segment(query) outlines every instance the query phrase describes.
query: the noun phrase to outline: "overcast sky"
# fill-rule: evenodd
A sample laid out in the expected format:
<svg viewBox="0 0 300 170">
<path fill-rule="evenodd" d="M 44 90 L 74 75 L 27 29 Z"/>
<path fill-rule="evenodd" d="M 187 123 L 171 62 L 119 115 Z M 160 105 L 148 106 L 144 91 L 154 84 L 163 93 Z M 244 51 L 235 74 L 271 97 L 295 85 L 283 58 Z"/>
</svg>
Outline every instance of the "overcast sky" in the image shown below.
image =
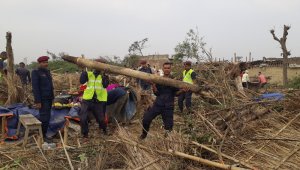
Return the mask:
<svg viewBox="0 0 300 170">
<path fill-rule="evenodd" d="M 293 56 L 300 56 L 300 0 L 47 0 L 0 0 L 1 7 L 0 22 L 0 51 L 5 50 L 6 42 L 5 36 L 7 31 L 11 31 L 13 36 L 13 48 L 16 62 L 22 61 L 26 56 L 29 62 L 36 60 L 37 56 L 45 55 L 47 50 L 55 53 L 64 52 L 76 56 L 83 54 L 90 58 L 101 56 L 111 56 L 116 55 L 122 57 L 128 53 L 128 48 L 133 41 L 149 38 L 144 54 L 174 54 L 174 48 L 179 42 L 183 41 L 189 29 L 198 27 L 200 36 L 204 36 L 204 40 L 207 44 L 207 48 L 213 48 L 213 57 L 230 59 L 235 51 L 238 56 L 247 56 L 251 50 L 254 59 L 260 59 L 264 56 L 269 57 L 279 57 L 281 53 L 279 43 L 274 41 L 269 31 L 274 28 L 276 34 L 281 38 L 284 24 L 291 25 L 287 42 L 287 46 Z"/>
</svg>

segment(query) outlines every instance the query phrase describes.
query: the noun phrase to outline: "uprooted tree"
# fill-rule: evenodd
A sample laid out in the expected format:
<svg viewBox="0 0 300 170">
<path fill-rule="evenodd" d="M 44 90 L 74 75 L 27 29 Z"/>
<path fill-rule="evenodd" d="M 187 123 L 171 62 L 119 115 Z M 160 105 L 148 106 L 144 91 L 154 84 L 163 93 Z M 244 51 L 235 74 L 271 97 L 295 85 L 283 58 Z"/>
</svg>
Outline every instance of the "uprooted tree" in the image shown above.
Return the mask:
<svg viewBox="0 0 300 170">
<path fill-rule="evenodd" d="M 198 62 L 201 61 L 207 61 L 212 62 L 213 60 L 211 49 L 209 50 L 206 49 L 206 44 L 203 39 L 205 38 L 199 36 L 198 28 L 195 29 L 197 30 L 190 29 L 188 33 L 187 32 L 187 36 L 184 41 L 180 43 L 175 47 L 175 51 L 176 53 L 175 55 L 176 59 L 182 60 L 183 57 L 191 58 L 195 58 Z"/>
<path fill-rule="evenodd" d="M 270 32 L 272 35 L 274 39 L 275 40 L 279 42 L 281 46 L 283 59 L 283 85 L 286 86 L 288 82 L 287 70 L 288 66 L 288 56 L 291 55 L 290 51 L 287 50 L 286 43 L 288 32 L 288 31 L 290 28 L 290 26 L 284 25 L 283 35 L 282 38 L 279 39 L 275 34 L 275 30 L 274 29 L 270 30 Z"/>
</svg>

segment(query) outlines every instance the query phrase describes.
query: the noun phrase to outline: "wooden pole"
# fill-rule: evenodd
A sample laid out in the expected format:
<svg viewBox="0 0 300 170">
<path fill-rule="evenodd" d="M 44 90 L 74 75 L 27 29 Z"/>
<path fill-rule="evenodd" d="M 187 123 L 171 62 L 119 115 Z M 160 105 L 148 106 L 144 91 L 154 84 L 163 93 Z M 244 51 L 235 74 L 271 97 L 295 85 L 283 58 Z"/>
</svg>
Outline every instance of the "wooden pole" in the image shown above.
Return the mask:
<svg viewBox="0 0 300 170">
<path fill-rule="evenodd" d="M 86 59 L 84 59 L 80 57 L 75 57 L 66 55 L 62 57 L 62 58 L 66 61 L 79 65 L 83 67 L 87 67 L 98 70 L 104 70 L 102 71 L 118 74 L 136 78 L 152 82 L 158 84 L 160 84 L 174 87 L 179 88 L 188 88 L 193 92 L 200 92 L 201 88 L 197 85 L 191 84 L 185 82 L 172 79 L 159 76 L 154 74 L 150 74 L 139 71 L 134 70 L 127 68 L 111 65 L 98 62 Z M 202 95 L 206 95 L 208 94 L 204 94 Z"/>
<path fill-rule="evenodd" d="M 215 162 L 209 160 L 194 156 L 186 154 L 181 152 L 175 151 L 170 149 L 169 152 L 173 154 L 174 155 L 188 159 L 196 161 L 206 165 L 219 168 L 223 169 L 238 170 L 244 170 L 244 168 L 235 167 L 230 165 L 227 165 Z"/>
<path fill-rule="evenodd" d="M 258 168 L 253 167 L 253 166 L 246 163 L 242 161 L 238 160 L 233 157 L 230 156 L 223 153 L 221 153 L 222 156 L 237 163 L 241 163 L 240 164 L 245 166 L 245 167 L 255 170 Z M 218 152 L 208 147 L 197 142 L 193 141 L 192 144 L 194 144 L 213 153 L 218 154 Z"/>
<path fill-rule="evenodd" d="M 70 158 L 66 149 L 66 147 L 61 134 L 60 130 L 59 129 L 59 134 L 62 144 L 63 148 L 67 158 L 69 165 L 71 170 L 74 170 L 74 168 Z"/>
</svg>

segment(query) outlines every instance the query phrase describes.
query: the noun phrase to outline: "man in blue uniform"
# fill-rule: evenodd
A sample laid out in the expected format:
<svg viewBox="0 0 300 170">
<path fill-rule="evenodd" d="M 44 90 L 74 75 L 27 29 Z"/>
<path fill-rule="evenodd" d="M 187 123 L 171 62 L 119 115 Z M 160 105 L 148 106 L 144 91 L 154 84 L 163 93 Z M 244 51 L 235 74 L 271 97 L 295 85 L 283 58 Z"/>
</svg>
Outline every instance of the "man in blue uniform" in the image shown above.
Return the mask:
<svg viewBox="0 0 300 170">
<path fill-rule="evenodd" d="M 105 121 L 105 117 L 107 98 L 107 94 L 106 87 L 108 86 L 109 82 L 109 78 L 105 74 L 100 72 L 100 71 L 95 70 L 93 71 L 83 71 L 81 74 L 80 79 L 80 83 L 83 84 L 87 83 L 87 87 L 84 91 L 83 98 L 81 105 L 81 109 L 79 114 L 80 118 L 81 134 L 82 132 L 83 138 L 87 139 L 88 137 L 89 130 L 88 125 L 88 110 L 91 110 L 96 120 L 99 125 L 99 128 L 103 130 L 104 134 L 107 135 L 107 125 Z M 105 60 L 98 59 L 100 60 L 95 60 L 104 64 Z"/>
<path fill-rule="evenodd" d="M 185 82 L 191 84 L 196 84 L 196 74 L 194 70 L 192 69 L 191 68 L 191 63 L 190 61 L 186 61 L 184 64 L 185 71 L 184 69 L 182 77 L 183 82 Z M 192 96 L 192 92 L 190 91 L 186 91 L 188 92 L 181 93 L 178 98 L 178 105 L 181 112 L 182 114 L 184 105 L 183 103 L 185 99 L 185 103 L 188 113 L 191 113 L 191 109 L 192 101 L 191 103 Z"/>
<path fill-rule="evenodd" d="M 49 57 L 47 56 L 42 56 L 37 59 L 39 65 L 38 68 L 32 71 L 32 88 L 34 97 L 34 101 L 36 106 L 39 110 L 40 116 L 40 120 L 42 123 L 42 130 L 44 138 L 47 142 L 47 137 L 46 135 L 50 119 L 51 113 L 52 102 L 54 98 L 53 86 L 51 73 L 50 72 L 47 68 L 48 68 L 48 61 Z"/>
<path fill-rule="evenodd" d="M 139 70 L 139 71 L 151 74 L 153 74 L 151 68 L 147 66 L 147 64 L 146 60 L 143 60 L 139 63 L 141 64 L 141 68 L 137 70 Z M 139 85 L 142 89 L 143 90 L 149 90 L 151 89 L 151 85 L 150 83 L 143 80 L 138 79 L 138 81 L 137 79 Z"/>
<path fill-rule="evenodd" d="M 145 139 L 147 136 L 150 126 L 151 123 L 154 118 L 161 114 L 163 121 L 164 127 L 166 131 L 166 136 L 168 132 L 172 131 L 173 125 L 174 102 L 174 100 L 175 96 L 186 90 L 180 90 L 174 87 L 161 85 L 157 85 L 153 84 L 152 89 L 155 95 L 157 96 L 152 107 L 144 113 L 142 124 L 143 126 L 143 130 L 140 139 Z M 171 63 L 164 63 L 163 66 L 164 77 L 168 78 L 172 78 L 170 77 L 171 69 Z"/>
<path fill-rule="evenodd" d="M 17 70 L 15 71 L 18 76 L 19 76 L 21 81 L 23 85 L 28 85 L 26 84 L 31 83 L 30 71 L 29 70 L 25 68 L 25 63 L 21 62 L 19 64 L 19 68 L 15 69 Z"/>
</svg>

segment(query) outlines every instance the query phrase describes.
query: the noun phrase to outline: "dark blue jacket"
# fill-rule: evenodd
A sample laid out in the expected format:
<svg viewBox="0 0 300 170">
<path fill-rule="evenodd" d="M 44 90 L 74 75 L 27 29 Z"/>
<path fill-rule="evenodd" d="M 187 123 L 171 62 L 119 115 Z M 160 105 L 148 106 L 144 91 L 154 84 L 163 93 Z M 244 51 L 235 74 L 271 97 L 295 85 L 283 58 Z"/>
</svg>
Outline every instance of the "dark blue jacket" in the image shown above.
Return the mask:
<svg viewBox="0 0 300 170">
<path fill-rule="evenodd" d="M 174 87 L 162 85 L 156 84 L 157 91 L 154 94 L 157 96 L 154 102 L 155 107 L 156 106 L 165 107 L 174 107 L 174 101 L 176 94 L 177 91 L 179 91 L 179 89 Z"/>
<path fill-rule="evenodd" d="M 44 68 L 39 68 L 37 69 L 32 71 L 32 77 L 31 75 L 32 81 L 32 87 L 35 103 L 40 103 L 44 100 L 53 100 L 54 98 L 54 94 L 53 90 L 54 90 L 53 86 L 52 77 L 49 70 Z"/>
<path fill-rule="evenodd" d="M 143 90 L 148 90 L 146 89 L 150 88 L 151 84 L 143 80 L 139 79 L 137 79 L 138 84 L 142 87 Z M 151 74 L 153 74 L 151 68 L 147 67 L 141 67 L 139 70 L 139 71 Z"/>
<path fill-rule="evenodd" d="M 22 67 L 18 68 L 17 68 L 15 72 L 20 78 L 20 79 L 22 83 L 23 84 L 27 84 L 31 82 L 30 71 L 28 69 L 24 68 L 20 68 Z"/>
</svg>

